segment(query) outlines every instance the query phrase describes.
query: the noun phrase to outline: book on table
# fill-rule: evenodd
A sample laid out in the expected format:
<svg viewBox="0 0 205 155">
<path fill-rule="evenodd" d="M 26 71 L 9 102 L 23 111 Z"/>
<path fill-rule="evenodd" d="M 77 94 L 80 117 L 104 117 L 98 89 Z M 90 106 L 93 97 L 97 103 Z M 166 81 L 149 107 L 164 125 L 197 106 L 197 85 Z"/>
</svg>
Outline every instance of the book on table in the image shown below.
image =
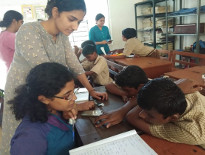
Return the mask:
<svg viewBox="0 0 205 155">
<path fill-rule="evenodd" d="M 70 155 L 100 155 L 98 154 L 105 155 L 157 155 L 157 153 L 145 143 L 143 139 L 139 136 L 135 130 L 131 130 L 131 131 L 126 132 L 107 138 L 90 144 L 82 146 L 78 148 L 73 149 L 69 151 Z"/>
</svg>

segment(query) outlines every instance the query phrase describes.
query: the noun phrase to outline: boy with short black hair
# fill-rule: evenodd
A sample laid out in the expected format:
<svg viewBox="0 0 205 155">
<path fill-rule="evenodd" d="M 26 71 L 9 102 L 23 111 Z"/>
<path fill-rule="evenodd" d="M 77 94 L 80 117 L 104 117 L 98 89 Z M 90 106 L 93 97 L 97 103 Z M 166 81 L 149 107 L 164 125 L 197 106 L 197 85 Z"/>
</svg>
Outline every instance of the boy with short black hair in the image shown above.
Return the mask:
<svg viewBox="0 0 205 155">
<path fill-rule="evenodd" d="M 97 125 L 95 126 L 98 127 L 105 124 L 106 124 L 107 129 L 108 128 L 121 122 L 129 111 L 134 107 L 137 106 L 136 97 L 137 94 L 140 89 L 140 88 L 144 86 L 144 84 L 148 82 L 148 79 L 145 72 L 139 67 L 137 66 L 131 65 L 122 70 L 119 74 L 115 76 L 115 83 L 111 83 L 105 86 L 108 91 L 112 93 L 117 95 L 122 96 L 123 100 L 127 102 L 125 105 L 120 108 L 109 112 L 103 115 L 99 116 L 96 120 Z M 100 123 L 97 123 L 100 119 L 101 120 Z"/>
<path fill-rule="evenodd" d="M 166 78 L 158 78 L 148 82 L 138 93 L 137 100 L 138 106 L 132 109 L 127 115 L 127 120 L 135 127 L 145 132 L 160 138 L 162 138 L 172 142 L 182 143 L 194 145 L 199 145 L 205 149 L 205 101 L 205 96 L 201 95 L 197 90 L 197 92 L 185 95 L 179 87 L 175 83 L 170 80 Z"/>
<path fill-rule="evenodd" d="M 107 63 L 105 58 L 101 56 L 98 56 L 97 52 L 96 51 L 96 46 L 95 46 L 92 44 L 88 44 L 83 47 L 82 53 L 87 59 L 87 60 L 81 63 L 86 72 L 84 73 L 88 76 L 91 76 L 93 80 L 94 83 L 100 85 L 105 85 L 112 82 L 113 81 L 109 75 L 109 71 Z"/>
</svg>

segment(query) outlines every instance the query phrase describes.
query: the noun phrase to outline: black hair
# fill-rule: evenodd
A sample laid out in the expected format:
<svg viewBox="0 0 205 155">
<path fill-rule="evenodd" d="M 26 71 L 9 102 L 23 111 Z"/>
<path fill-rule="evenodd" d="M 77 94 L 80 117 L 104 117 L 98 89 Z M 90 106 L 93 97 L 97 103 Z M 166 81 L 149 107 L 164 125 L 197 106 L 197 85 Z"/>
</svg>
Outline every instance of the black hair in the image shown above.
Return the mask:
<svg viewBox="0 0 205 155">
<path fill-rule="evenodd" d="M 68 82 L 72 81 L 74 77 L 72 73 L 64 66 L 60 64 L 52 62 L 47 62 L 36 66 L 30 71 L 26 79 L 26 83 L 25 84 L 18 87 L 15 91 L 16 95 L 14 99 L 9 101 L 9 104 L 11 104 L 11 108 L 15 116 L 16 120 L 21 120 L 24 116 L 28 116 L 31 121 L 34 122 L 40 121 L 41 122 L 46 122 L 48 118 L 48 114 L 49 112 L 46 105 L 40 101 L 38 100 L 38 96 L 41 95 L 51 99 L 57 94 L 58 94 L 65 85 Z"/>
<path fill-rule="evenodd" d="M 175 114 L 183 114 L 187 106 L 187 103 L 185 99 L 185 96 L 181 89 L 173 82 L 170 79 L 166 78 L 157 78 L 150 81 L 146 84 L 142 88 L 139 92 L 137 98 L 138 105 L 143 109 L 148 110 L 154 109 L 155 110 L 166 118 Z"/>
<path fill-rule="evenodd" d="M 90 44 L 96 46 L 96 44 L 91 40 L 87 40 L 85 41 L 81 44 L 81 48 L 83 48 L 87 45 Z"/>
<path fill-rule="evenodd" d="M 58 12 L 60 13 L 64 11 L 82 10 L 82 11 L 86 13 L 86 6 L 84 0 L 48 0 L 47 5 L 45 9 L 45 11 L 48 15 L 50 19 L 52 16 L 52 11 L 53 7 L 57 7 L 58 8 Z"/>
<path fill-rule="evenodd" d="M 135 29 L 133 28 L 127 28 L 122 31 L 122 35 L 127 39 L 133 38 L 136 37 L 137 34 Z"/>
<path fill-rule="evenodd" d="M 97 21 L 101 19 L 101 18 L 105 18 L 106 17 L 102 14 L 100 13 L 96 15 L 95 20 Z"/>
<path fill-rule="evenodd" d="M 86 58 L 86 56 L 94 53 L 95 51 L 96 53 L 96 46 L 95 46 L 91 44 L 88 44 L 84 46 L 82 52 L 83 56 L 85 56 Z"/>
<path fill-rule="evenodd" d="M 10 10 L 5 13 L 2 21 L 0 21 L 0 27 L 9 27 L 12 23 L 13 19 L 15 19 L 18 23 L 19 20 L 23 20 L 23 15 L 20 13 L 14 10 Z"/>
<path fill-rule="evenodd" d="M 140 84 L 144 84 L 148 82 L 148 79 L 145 72 L 139 67 L 137 66 L 131 65 L 129 66 L 124 69 L 118 74 L 115 76 L 115 80 L 116 84 L 120 86 L 121 87 L 128 87 L 137 89 L 138 88 Z"/>
</svg>

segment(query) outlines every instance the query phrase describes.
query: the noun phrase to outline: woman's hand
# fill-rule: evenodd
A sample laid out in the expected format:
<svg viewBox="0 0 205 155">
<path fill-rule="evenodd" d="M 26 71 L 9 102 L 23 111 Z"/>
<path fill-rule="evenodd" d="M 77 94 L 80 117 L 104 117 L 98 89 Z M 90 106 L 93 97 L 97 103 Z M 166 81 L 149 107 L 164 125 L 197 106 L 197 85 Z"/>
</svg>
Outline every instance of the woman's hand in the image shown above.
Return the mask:
<svg viewBox="0 0 205 155">
<path fill-rule="evenodd" d="M 80 103 L 75 104 L 77 105 L 77 110 L 79 111 L 83 111 L 93 109 L 95 106 L 94 101 L 89 101 Z"/>
<path fill-rule="evenodd" d="M 104 40 L 100 43 L 103 44 L 107 44 L 107 42 L 108 41 Z"/>
<path fill-rule="evenodd" d="M 105 92 L 98 92 L 94 90 L 93 90 L 89 92 L 91 96 L 99 100 L 107 100 L 108 98 L 108 94 Z"/>
<path fill-rule="evenodd" d="M 77 117 L 78 112 L 76 104 L 75 103 L 73 109 L 69 110 L 71 111 L 63 111 L 63 117 L 66 121 L 67 120 L 71 118 L 75 120 Z"/>
</svg>

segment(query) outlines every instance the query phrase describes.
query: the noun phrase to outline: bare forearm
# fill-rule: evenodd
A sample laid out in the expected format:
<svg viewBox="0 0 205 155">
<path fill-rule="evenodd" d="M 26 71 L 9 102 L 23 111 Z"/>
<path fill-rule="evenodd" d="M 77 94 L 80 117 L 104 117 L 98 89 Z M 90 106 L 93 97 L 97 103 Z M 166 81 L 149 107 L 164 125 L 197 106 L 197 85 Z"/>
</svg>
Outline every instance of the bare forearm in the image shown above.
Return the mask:
<svg viewBox="0 0 205 155">
<path fill-rule="evenodd" d="M 105 87 L 107 91 L 108 90 L 110 93 L 121 96 L 127 96 L 127 93 L 121 89 L 116 86 L 115 84 L 111 83 L 109 85 L 108 83 Z"/>
<path fill-rule="evenodd" d="M 92 86 L 90 84 L 85 74 L 81 74 L 77 76 L 78 79 L 85 88 L 87 88 L 87 89 L 89 92 L 93 90 L 94 90 Z"/>
<path fill-rule="evenodd" d="M 126 118 L 130 124 L 132 124 L 134 127 L 143 131 L 146 133 L 151 134 L 150 129 L 149 130 L 150 124 L 146 122 L 144 121 L 146 120 L 144 120 L 139 117 L 139 113 L 141 112 L 141 108 L 140 110 L 139 106 L 137 106 L 130 111 L 129 112 L 126 117 Z"/>
</svg>

